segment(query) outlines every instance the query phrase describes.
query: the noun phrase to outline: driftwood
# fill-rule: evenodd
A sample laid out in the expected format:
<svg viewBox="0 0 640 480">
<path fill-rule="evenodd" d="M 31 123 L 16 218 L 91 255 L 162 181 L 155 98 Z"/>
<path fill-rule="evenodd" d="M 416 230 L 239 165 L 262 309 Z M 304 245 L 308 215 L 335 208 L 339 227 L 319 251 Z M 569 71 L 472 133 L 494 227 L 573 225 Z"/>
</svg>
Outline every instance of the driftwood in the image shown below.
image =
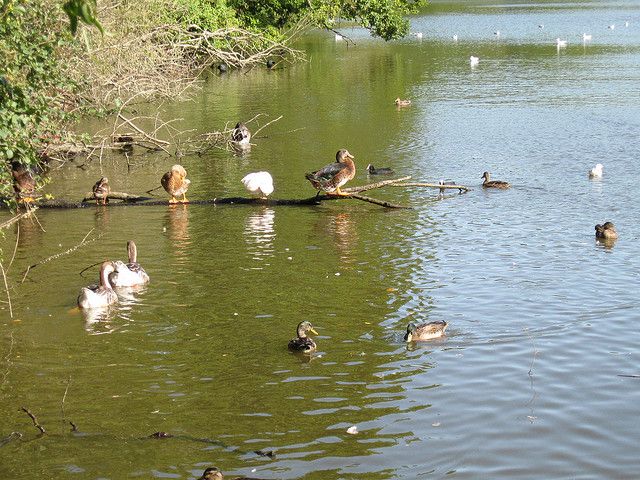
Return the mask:
<svg viewBox="0 0 640 480">
<path fill-rule="evenodd" d="M 462 185 L 450 184 L 439 184 L 416 182 L 407 182 L 405 183 L 395 183 L 391 186 L 398 187 L 408 187 L 412 186 L 423 187 L 437 188 L 441 190 L 450 189 L 458 189 L 460 193 L 469 191 L 468 187 Z"/>
<path fill-rule="evenodd" d="M 27 210 L 24 212 L 16 215 L 10 219 L 0 224 L 0 230 L 6 228 L 10 226 L 21 219 L 30 216 L 36 209 L 37 211 L 38 206 L 29 206 Z"/>
<path fill-rule="evenodd" d="M 107 196 L 109 200 L 115 199 L 116 200 L 121 200 L 124 202 L 137 202 L 149 200 L 153 199 L 150 197 L 141 196 L 122 192 L 110 192 Z M 88 192 L 84 194 L 84 197 L 81 202 L 91 202 L 97 200 L 93 192 Z"/>
</svg>

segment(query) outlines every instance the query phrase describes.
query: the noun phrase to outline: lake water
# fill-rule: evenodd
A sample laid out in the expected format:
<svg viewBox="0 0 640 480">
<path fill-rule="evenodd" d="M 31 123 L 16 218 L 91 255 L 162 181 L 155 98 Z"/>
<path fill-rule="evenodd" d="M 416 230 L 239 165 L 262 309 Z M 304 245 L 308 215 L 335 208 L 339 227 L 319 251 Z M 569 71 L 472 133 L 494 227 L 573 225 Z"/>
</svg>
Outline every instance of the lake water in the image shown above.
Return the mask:
<svg viewBox="0 0 640 480">
<path fill-rule="evenodd" d="M 310 61 L 274 71 L 259 70 L 212 77 L 191 101 L 162 106 L 162 118 L 182 118 L 178 128 L 212 131 L 263 112 L 259 124 L 283 116 L 260 133 L 250 153 L 241 157 L 222 150 L 180 158 L 192 181 L 189 197 L 195 199 L 244 195 L 240 179 L 247 172 L 268 169 L 275 177 L 275 198 L 305 198 L 315 193 L 303 175 L 330 162 L 339 148 L 349 148 L 359 169 L 351 185 L 368 183 L 365 165 L 387 166 L 420 182 L 452 179 L 473 189 L 439 198 L 436 191 L 419 187 L 373 190 L 371 196 L 413 206 L 413 210 L 390 210 L 351 199 L 311 207 L 205 206 L 98 208 L 37 212 L 40 225 L 26 219 L 7 232 L 2 244 L 5 265 L 18 245 L 9 275 L 14 312 L 11 320 L 7 303 L 0 303 L 0 478 L 120 479 L 125 478 L 197 478 L 209 464 L 229 474 L 271 479 L 562 478 L 638 478 L 640 378 L 639 354 L 640 209 L 637 198 L 640 107 L 640 3 L 631 0 L 535 3 L 439 2 L 412 20 L 412 30 L 424 35 L 386 44 L 357 29 L 342 29 L 356 43 L 336 42 L 330 33 L 309 34 L 300 43 Z M 96 266 L 79 276 L 80 270 L 100 260 L 124 258 L 126 241 L 134 238 L 152 283 L 143 291 L 128 295 L 106 318 L 88 318 L 73 309 L 79 289 L 97 279 Z M 176 160 L 162 154 L 131 159 L 115 156 L 82 170 L 71 164 L 55 172 L 50 193 L 77 200 L 104 173 L 114 190 L 141 193 L 158 185 L 159 178 Z M 408 346 L 401 340 L 408 321 L 446 320 L 450 325 L 445 338 Z M 318 352 L 309 359 L 288 353 L 286 345 L 299 321 L 310 320 L 318 331 Z M 593 226 L 606 220 L 615 222 L 621 237 L 612 247 L 595 243 Z M 20 285 L 26 266 L 77 245 L 89 231 L 100 240 L 33 269 Z M 508 191 L 483 191 L 480 176 L 485 169 L 514 186 Z M 41 439 L 21 407 L 27 407 L 48 432 Z M 597 163 L 605 164 L 602 180 L 589 180 L 586 172 Z M 396 97 L 412 99 L 412 106 L 399 110 L 392 104 Z M 174 438 L 146 439 L 157 430 L 171 433 Z M 275 458 L 254 454 L 256 450 L 275 451 Z M 567 48 L 556 49 L 557 37 L 568 40 Z M 470 68 L 470 55 L 481 58 L 478 67 Z M 585 45 L 581 33 L 594 35 Z M 355 424 L 357 436 L 345 431 Z"/>
</svg>

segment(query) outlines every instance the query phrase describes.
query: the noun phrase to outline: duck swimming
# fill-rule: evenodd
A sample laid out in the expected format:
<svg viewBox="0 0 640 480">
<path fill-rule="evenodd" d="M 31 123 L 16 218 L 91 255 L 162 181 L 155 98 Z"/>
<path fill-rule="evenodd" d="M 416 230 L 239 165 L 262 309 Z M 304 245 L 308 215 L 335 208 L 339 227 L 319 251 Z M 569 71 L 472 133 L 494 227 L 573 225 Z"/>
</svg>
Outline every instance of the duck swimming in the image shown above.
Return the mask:
<svg viewBox="0 0 640 480">
<path fill-rule="evenodd" d="M 305 334 L 309 331 L 316 335 L 318 334 L 314 329 L 311 323 L 307 321 L 302 321 L 297 327 L 297 337 L 289 341 L 288 346 L 289 350 L 306 353 L 310 353 L 316 350 L 316 344 L 313 339 L 312 339 Z"/>
<path fill-rule="evenodd" d="M 170 204 L 179 203 L 188 203 L 186 196 L 186 192 L 188 189 L 191 182 L 186 177 L 187 173 L 183 166 L 177 164 L 172 166 L 171 170 L 165 173 L 161 179 L 161 184 L 165 190 L 171 197 L 169 201 Z M 177 200 L 177 197 L 182 196 L 182 200 Z"/>
<path fill-rule="evenodd" d="M 589 172 L 589 177 L 592 178 L 601 178 L 603 175 L 603 165 L 599 163 L 598 162 Z"/>
<path fill-rule="evenodd" d="M 448 325 L 446 321 L 436 321 L 418 325 L 410 322 L 407 327 L 407 332 L 403 338 L 407 342 L 428 340 L 443 336 Z"/>
<path fill-rule="evenodd" d="M 247 174 L 241 181 L 249 192 L 262 198 L 265 199 L 274 191 L 273 178 L 269 173 L 265 171 L 255 172 Z"/>
<path fill-rule="evenodd" d="M 80 308 L 87 309 L 105 307 L 118 302 L 118 297 L 113 289 L 109 279 L 109 274 L 114 271 L 114 264 L 108 260 L 102 263 L 100 270 L 99 285 L 97 286 L 83 287 L 77 299 L 77 304 Z"/>
<path fill-rule="evenodd" d="M 613 223 L 608 221 L 601 225 L 598 223 L 595 227 L 595 235 L 597 239 L 610 240 L 614 240 L 618 238 L 618 234 Z"/>
<path fill-rule="evenodd" d="M 222 472 L 216 467 L 210 467 L 204 470 L 202 476 L 197 480 L 223 480 L 224 476 Z M 237 477 L 233 480 L 260 480 L 254 478 L 244 477 Z"/>
<path fill-rule="evenodd" d="M 129 287 L 143 285 L 151 281 L 148 275 L 139 263 L 137 263 L 137 248 L 135 242 L 131 240 L 127 242 L 128 260 L 127 264 L 119 260 L 114 262 L 114 271 L 108 276 L 112 286 L 119 287 Z"/>
<path fill-rule="evenodd" d="M 375 168 L 372 164 L 368 164 L 366 168 L 368 174 L 373 175 L 387 175 L 394 174 L 394 170 L 388 167 Z"/>
<path fill-rule="evenodd" d="M 481 177 L 484 179 L 482 186 L 485 188 L 490 188 L 507 189 L 511 186 L 508 182 L 497 180 L 490 181 L 490 172 L 485 171 Z"/>
<path fill-rule="evenodd" d="M 92 188 L 92 191 L 96 200 L 96 205 L 105 205 L 108 201 L 108 196 L 111 191 L 108 181 L 108 177 L 102 177 L 96 182 Z"/>
<path fill-rule="evenodd" d="M 343 196 L 350 196 L 341 192 L 340 187 L 350 180 L 354 178 L 356 171 L 355 165 L 353 161 L 353 156 L 345 149 L 341 149 L 336 154 L 336 162 L 328 165 L 317 171 L 311 173 L 307 173 L 305 176 L 317 190 L 333 194 Z"/>
<path fill-rule="evenodd" d="M 411 100 L 405 99 L 400 99 L 398 96 L 395 101 L 395 105 L 399 107 L 410 106 L 411 104 Z"/>
<path fill-rule="evenodd" d="M 232 140 L 240 145 L 247 146 L 250 142 L 251 134 L 249 130 L 244 123 L 238 122 L 234 128 L 232 132 Z"/>
</svg>

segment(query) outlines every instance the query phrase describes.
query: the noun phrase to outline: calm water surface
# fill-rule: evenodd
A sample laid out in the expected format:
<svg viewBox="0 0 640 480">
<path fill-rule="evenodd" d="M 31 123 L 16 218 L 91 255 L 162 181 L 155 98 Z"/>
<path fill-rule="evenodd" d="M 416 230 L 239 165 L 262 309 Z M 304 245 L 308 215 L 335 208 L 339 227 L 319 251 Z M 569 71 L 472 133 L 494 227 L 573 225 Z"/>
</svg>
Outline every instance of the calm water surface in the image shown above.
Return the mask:
<svg viewBox="0 0 640 480">
<path fill-rule="evenodd" d="M 416 208 L 390 211 L 349 199 L 313 207 L 202 206 L 140 207 L 38 212 L 39 223 L 23 220 L 2 241 L 5 264 L 18 244 L 9 274 L 15 319 L 11 320 L 7 303 L 0 304 L 0 478 L 165 478 L 194 479 L 210 464 L 230 474 L 272 479 L 523 478 L 638 478 L 640 382 L 638 364 L 639 205 L 637 200 L 640 111 L 640 4 L 621 2 L 436 3 L 427 15 L 412 18 L 412 30 L 424 35 L 385 45 L 359 30 L 344 30 L 357 44 L 335 43 L 332 34 L 312 34 L 302 41 L 310 61 L 279 70 L 213 77 L 191 101 L 162 106 L 163 118 L 183 118 L 180 128 L 206 132 L 264 112 L 259 124 L 284 116 L 262 132 L 251 152 L 241 157 L 222 151 L 181 158 L 192 180 L 191 199 L 244 195 L 239 179 L 249 171 L 268 169 L 275 178 L 277 198 L 305 198 L 314 193 L 302 174 L 330 162 L 342 146 L 354 153 L 359 170 L 353 185 L 369 182 L 363 168 L 370 162 L 422 181 L 449 179 L 474 187 L 468 194 L 442 197 L 422 187 L 373 191 L 372 195 Z M 79 288 L 97 279 L 96 267 L 79 276 L 81 269 L 106 258 L 124 258 L 127 239 L 136 239 L 140 260 L 153 280 L 146 290 L 127 294 L 109 314 L 93 319 L 73 309 Z M 51 193 L 77 199 L 104 173 L 117 191 L 142 192 L 154 187 L 176 159 L 158 155 L 134 158 L 128 174 L 126 160 L 116 155 L 83 171 L 71 164 L 55 172 Z M 290 354 L 285 347 L 299 321 L 307 319 L 317 327 L 319 350 L 310 360 Z M 407 347 L 401 337 L 408 321 L 450 321 L 446 338 Z M 31 264 L 76 245 L 91 229 L 102 238 L 70 254 L 36 267 L 21 286 L 22 271 Z M 594 224 L 614 220 L 622 237 L 610 249 L 594 242 Z M 514 185 L 509 191 L 482 191 L 480 176 L 486 170 Z M 30 409 L 48 432 L 40 439 L 22 407 Z M 604 178 L 591 182 L 586 173 L 595 163 L 604 163 Z M 392 100 L 399 96 L 414 101 L 411 107 L 397 111 Z M 144 438 L 158 430 L 175 435 L 163 440 Z M 252 453 L 259 449 L 276 451 L 273 459 Z M 567 49 L 556 50 L 556 37 L 569 40 Z M 480 65 L 471 69 L 468 56 L 480 56 Z M 593 41 L 583 45 L 582 32 L 593 34 Z M 21 440 L 7 439 L 11 432 L 22 432 Z M 354 424 L 358 435 L 345 433 Z"/>
</svg>

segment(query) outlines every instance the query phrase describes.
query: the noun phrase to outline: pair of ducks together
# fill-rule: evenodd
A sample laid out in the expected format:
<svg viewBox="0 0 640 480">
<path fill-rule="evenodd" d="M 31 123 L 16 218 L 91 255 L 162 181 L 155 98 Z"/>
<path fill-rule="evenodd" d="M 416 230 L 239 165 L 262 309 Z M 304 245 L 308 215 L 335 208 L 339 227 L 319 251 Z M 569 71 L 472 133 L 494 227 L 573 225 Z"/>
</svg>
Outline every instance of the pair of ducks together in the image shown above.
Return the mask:
<svg viewBox="0 0 640 480">
<path fill-rule="evenodd" d="M 125 263 L 119 260 L 115 261 L 107 261 L 103 262 L 100 269 L 99 284 L 82 288 L 77 299 L 77 305 L 81 308 L 85 309 L 98 308 L 103 308 L 118 302 L 118 297 L 113 287 L 132 287 L 144 285 L 150 281 L 149 276 L 137 261 L 137 248 L 133 241 L 127 241 L 128 263 Z"/>
<path fill-rule="evenodd" d="M 448 325 L 447 321 L 435 321 L 422 324 L 409 323 L 404 338 L 405 342 L 423 341 L 441 337 L 443 336 Z M 307 336 L 307 333 L 310 332 L 316 335 L 318 334 L 313 327 L 311 323 L 307 321 L 303 321 L 297 325 L 297 337 L 289 341 L 288 346 L 289 350 L 305 353 L 311 353 L 315 351 L 317 346 L 314 340 Z"/>
</svg>

